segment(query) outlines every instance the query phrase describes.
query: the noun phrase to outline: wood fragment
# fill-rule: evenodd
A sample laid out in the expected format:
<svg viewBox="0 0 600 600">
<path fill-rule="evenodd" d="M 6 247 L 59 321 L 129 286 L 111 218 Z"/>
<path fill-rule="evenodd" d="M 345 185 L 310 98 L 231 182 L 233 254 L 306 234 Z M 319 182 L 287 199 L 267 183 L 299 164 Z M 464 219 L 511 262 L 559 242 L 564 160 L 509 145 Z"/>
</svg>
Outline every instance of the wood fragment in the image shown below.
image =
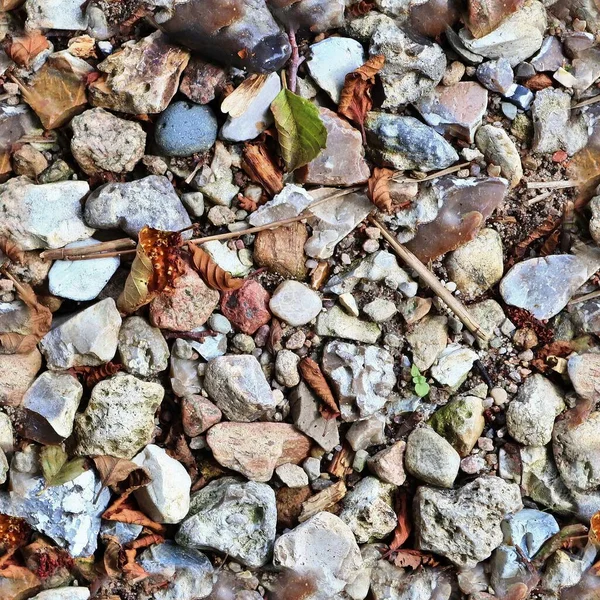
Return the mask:
<svg viewBox="0 0 600 600">
<path fill-rule="evenodd" d="M 550 191 L 544 192 L 542 193 L 529 200 L 524 204 L 529 207 L 538 203 L 545 200 L 552 195 L 553 191 L 549 190 Z"/>
<path fill-rule="evenodd" d="M 354 459 L 355 453 L 347 443 L 344 443 L 341 449 L 334 456 L 327 470 L 327 472 L 339 478 L 344 478 L 352 472 L 352 464 Z"/>
<path fill-rule="evenodd" d="M 298 519 L 300 523 L 304 522 L 319 512 L 327 510 L 346 496 L 347 489 L 343 479 L 336 483 L 316 494 L 302 503 L 302 511 Z"/>
<path fill-rule="evenodd" d="M 527 189 L 560 189 L 573 188 L 579 185 L 575 180 L 560 180 L 562 181 L 532 182 L 527 182 Z"/>
</svg>

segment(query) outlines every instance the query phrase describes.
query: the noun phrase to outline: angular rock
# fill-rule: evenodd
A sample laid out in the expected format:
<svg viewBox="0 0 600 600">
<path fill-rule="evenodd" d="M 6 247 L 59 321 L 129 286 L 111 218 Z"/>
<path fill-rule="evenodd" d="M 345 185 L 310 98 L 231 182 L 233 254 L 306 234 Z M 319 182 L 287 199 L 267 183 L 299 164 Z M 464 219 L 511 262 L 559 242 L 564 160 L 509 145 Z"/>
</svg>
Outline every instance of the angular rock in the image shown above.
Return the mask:
<svg viewBox="0 0 600 600">
<path fill-rule="evenodd" d="M 54 29 L 72 31 L 85 30 L 87 26 L 87 18 L 81 7 L 77 0 L 27 0 L 26 7 L 27 17 L 26 26 L 28 30 L 32 31 L 40 29 Z"/>
<path fill-rule="evenodd" d="M 388 351 L 377 346 L 358 346 L 336 340 L 328 343 L 324 350 L 322 362 L 322 369 L 332 383 L 339 401 L 342 421 L 351 421 L 369 416 L 381 410 L 396 383 L 394 372 L 393 358 Z"/>
<path fill-rule="evenodd" d="M 271 314 L 269 310 L 269 294 L 256 280 L 248 279 L 240 288 L 234 291 L 223 293 L 221 300 L 221 311 L 237 329 L 248 335 L 252 335 L 262 326 L 268 323 L 271 319 Z"/>
<path fill-rule="evenodd" d="M 180 75 L 188 63 L 190 55 L 187 51 L 167 43 L 165 36 L 158 31 L 138 41 L 131 40 L 123 44 L 120 49 L 99 64 L 98 68 L 104 75 L 89 86 L 91 102 L 94 106 L 106 108 L 120 112 L 132 114 L 150 114 L 162 112 L 166 108 L 178 89 Z"/>
<path fill-rule="evenodd" d="M 475 139 L 479 150 L 484 154 L 488 162 L 500 166 L 502 174 L 505 178 L 509 180 L 511 188 L 516 186 L 522 178 L 523 173 L 520 156 L 514 143 L 503 129 L 490 125 L 486 125 L 478 129 Z"/>
<path fill-rule="evenodd" d="M 316 200 L 303 188 L 294 184 L 287 184 L 283 189 L 270 200 L 255 211 L 250 215 L 249 220 L 250 225 L 255 226 L 261 226 L 275 221 L 287 219 L 297 216 Z"/>
<path fill-rule="evenodd" d="M 510 403 L 506 412 L 506 421 L 509 434 L 520 443 L 529 446 L 543 446 L 551 441 L 555 418 L 565 409 L 562 392 L 542 375 L 535 374 L 524 380 L 515 399 Z"/>
<path fill-rule="evenodd" d="M 382 450 L 367 460 L 369 469 L 377 478 L 384 482 L 399 486 L 405 482 L 406 476 L 404 469 L 404 458 L 406 443 L 403 441 L 399 441 L 391 446 Z"/>
<path fill-rule="evenodd" d="M 384 429 L 386 424 L 386 420 L 379 412 L 365 419 L 353 423 L 346 435 L 347 440 L 354 451 L 363 450 L 373 445 L 383 444 L 385 441 Z"/>
<path fill-rule="evenodd" d="M 538 73 L 546 71 L 553 72 L 559 69 L 565 65 L 566 59 L 562 51 L 562 45 L 560 40 L 554 36 L 547 36 L 544 40 L 538 53 L 529 61 Z"/>
<path fill-rule="evenodd" d="M 413 361 L 419 370 L 423 372 L 430 368 L 446 347 L 448 338 L 447 319 L 445 316 L 427 316 L 415 324 L 411 330 L 407 333 L 406 337 L 412 349 Z"/>
<path fill-rule="evenodd" d="M 274 492 L 269 486 L 251 481 L 244 482 L 232 477 L 224 477 L 210 483 L 205 487 L 192 495 L 189 514 L 180 527 L 175 539 L 179 545 L 200 550 L 211 550 L 225 554 L 251 568 L 258 568 L 266 563 L 272 551 L 276 533 L 277 512 Z"/>
<path fill-rule="evenodd" d="M 204 386 L 209 396 L 229 420 L 247 422 L 255 421 L 266 415 L 270 411 L 274 411 L 276 405 L 269 385 L 258 361 L 253 355 L 229 355 L 213 359 L 207 365 L 205 373 Z"/>
<path fill-rule="evenodd" d="M 291 351 L 286 349 L 278 350 L 275 365 L 275 373 L 277 382 L 284 387 L 291 388 L 297 386 L 300 381 L 300 375 L 298 371 L 298 365 L 300 358 L 300 356 Z"/>
<path fill-rule="evenodd" d="M 379 298 L 367 304 L 363 308 L 363 312 L 373 321 L 377 323 L 382 323 L 388 321 L 396 314 L 397 310 L 395 303 L 389 300 Z"/>
<path fill-rule="evenodd" d="M 316 331 L 319 336 L 338 337 L 371 344 L 376 343 L 381 333 L 380 326 L 374 323 L 369 323 L 348 315 L 338 306 L 336 305 L 326 312 L 321 312 L 317 318 Z"/>
<path fill-rule="evenodd" d="M 125 319 L 119 333 L 118 351 L 125 370 L 134 375 L 145 377 L 151 377 L 167 369 L 169 356 L 169 349 L 166 341 L 159 329 L 151 326 L 141 317 L 133 316 Z"/>
<path fill-rule="evenodd" d="M 198 395 L 191 395 L 183 398 L 181 402 L 182 422 L 184 433 L 190 437 L 197 437 L 221 420 L 222 414 L 218 407 L 202 396 Z"/>
<path fill-rule="evenodd" d="M 499 1 L 495 0 L 468 0 L 468 11 L 464 18 L 466 25 L 474 37 L 479 38 L 492 32 L 511 14 L 515 12 L 522 3 L 518 0 Z"/>
<path fill-rule="evenodd" d="M 144 155 L 146 140 L 146 135 L 140 124 L 116 117 L 102 108 L 97 108 L 86 111 L 72 120 L 73 137 L 71 139 L 71 151 L 78 164 L 87 175 L 95 175 L 107 171 L 117 173 L 131 172 Z"/>
<path fill-rule="evenodd" d="M 600 393 L 600 354 L 592 353 L 585 353 L 577 355 L 571 356 L 568 362 L 568 373 L 573 387 L 579 396 L 590 400 Z"/>
<path fill-rule="evenodd" d="M 117 347 L 119 329 L 121 325 L 121 318 L 113 298 L 107 298 L 75 314 L 46 334 L 39 344 L 40 350 L 44 355 L 50 369 L 66 369 L 76 366 L 99 366 L 109 361 L 114 357 Z"/>
<path fill-rule="evenodd" d="M 206 441 L 215 458 L 222 466 L 239 472 L 252 481 L 266 482 L 270 480 L 276 467 L 288 463 L 298 464 L 308 456 L 311 444 L 310 440 L 291 425 L 284 423 L 238 423 L 231 422 L 215 424 L 207 433 Z"/>
<path fill-rule="evenodd" d="M 504 95 L 508 93 L 513 85 L 514 81 L 514 73 L 509 60 L 505 58 L 498 58 L 500 59 L 485 62 L 477 67 L 476 75 L 481 84 L 485 86 L 488 90 L 499 93 Z"/>
<path fill-rule="evenodd" d="M 285 464 L 276 468 L 275 472 L 277 476 L 286 487 L 293 488 L 302 488 L 309 485 L 308 476 L 302 467 L 292 464 Z"/>
<path fill-rule="evenodd" d="M 0 355 L 0 405 L 4 405 L 15 406 L 19 405 L 25 393 L 30 386 L 41 367 L 42 357 L 39 351 L 35 347 L 29 354 Z"/>
<path fill-rule="evenodd" d="M 191 478 L 182 464 L 169 456 L 163 448 L 150 444 L 131 460 L 142 467 L 150 474 L 151 480 L 149 484 L 134 491 L 134 495 L 141 509 L 154 521 L 168 524 L 179 523 L 187 515 L 190 503 Z"/>
<path fill-rule="evenodd" d="M 501 527 L 504 537 L 504 542 L 509 545 L 520 547 L 527 557 L 533 557 L 539 550 L 545 541 L 551 537 L 559 531 L 559 526 L 554 517 L 547 513 L 537 510 L 526 508 L 508 517 L 501 523 Z"/>
<path fill-rule="evenodd" d="M 32 250 L 42 248 L 60 248 L 71 242 L 89 238 L 95 231 L 86 225 L 82 218 L 81 200 L 89 191 L 89 185 L 83 181 L 67 181 L 40 185 L 36 185 L 26 177 L 15 177 L 0 186 L 0 207 L 3 217 L 0 227 L 0 236 L 9 238 L 24 250 Z"/>
<path fill-rule="evenodd" d="M 376 562 L 370 573 L 370 591 L 374 600 L 406 600 L 432 598 L 439 600 L 449 600 L 452 593 L 452 585 L 450 579 L 441 570 L 424 567 L 412 572 L 395 566 L 386 560 L 382 559 Z M 381 556 L 379 550 L 375 547 L 375 551 Z"/>
<path fill-rule="evenodd" d="M 426 172 L 446 168 L 458 160 L 458 155 L 452 146 L 431 127 L 422 123 L 413 117 L 401 116 L 375 111 L 370 111 L 365 121 L 365 128 L 370 149 L 374 160 L 380 165 L 393 167 L 399 170 L 407 170 L 416 169 Z"/>
<path fill-rule="evenodd" d="M 322 302 L 319 294 L 306 285 L 300 282 L 288 280 L 279 285 L 274 292 L 269 303 L 269 308 L 273 314 L 290 325 L 294 327 L 305 325 L 314 319 L 322 311 Z"/>
<path fill-rule="evenodd" d="M 458 389 L 463 383 L 478 357 L 477 353 L 470 349 L 457 344 L 449 344 L 441 353 L 438 357 L 436 364 L 431 369 L 431 375 L 437 382 L 454 390 Z"/>
<path fill-rule="evenodd" d="M 97 188 L 87 199 L 85 207 L 85 222 L 98 229 L 121 229 L 134 238 L 144 226 L 169 231 L 176 231 L 191 226 L 191 221 L 188 214 L 168 179 L 163 176 L 151 175 L 141 179 L 125 183 L 110 183 Z"/>
<path fill-rule="evenodd" d="M 227 245 L 215 240 L 202 244 L 202 247 L 219 266 L 235 277 L 244 277 L 250 273 L 251 265 L 243 264 L 239 259 L 236 251 L 230 249 Z"/>
<path fill-rule="evenodd" d="M 305 279 L 307 272 L 305 264 L 304 246 L 308 238 L 307 226 L 302 223 L 298 222 L 289 225 L 259 232 L 255 238 L 253 259 L 258 266 L 266 267 L 270 271 L 282 275 L 283 277 L 301 280 Z"/>
<path fill-rule="evenodd" d="M 10 158 L 12 147 L 19 139 L 25 135 L 33 132 L 39 125 L 34 114 L 27 105 L 21 104 L 16 106 L 6 106 L 0 107 L 0 156 L 2 167 L 0 167 L 0 172 L 3 174 L 10 172 Z"/>
<path fill-rule="evenodd" d="M 164 396 L 164 389 L 161 384 L 142 381 L 129 374 L 119 373 L 109 379 L 105 379 L 94 386 L 88 406 L 84 412 L 75 416 L 75 433 L 77 441 L 76 454 L 86 456 L 109 455 L 122 458 L 130 459 L 149 443 L 154 430 L 154 415 Z"/>
<path fill-rule="evenodd" d="M 502 543 L 503 537 L 499 524 L 507 515 L 519 511 L 523 507 L 518 485 L 508 484 L 500 477 L 480 477 L 455 491 L 449 490 L 439 490 L 423 486 L 418 488 L 413 505 L 415 521 L 416 544 L 418 549 L 437 553 L 447 558 L 459 567 L 471 567 L 490 556 L 493 550 Z"/>
<path fill-rule="evenodd" d="M 179 91 L 187 97 L 193 102 L 203 105 L 208 103 L 215 99 L 216 96 L 221 94 L 224 89 L 227 82 L 227 72 L 223 67 L 207 62 L 196 56 L 191 58 L 188 64 L 184 70 L 179 89 Z"/>
</svg>

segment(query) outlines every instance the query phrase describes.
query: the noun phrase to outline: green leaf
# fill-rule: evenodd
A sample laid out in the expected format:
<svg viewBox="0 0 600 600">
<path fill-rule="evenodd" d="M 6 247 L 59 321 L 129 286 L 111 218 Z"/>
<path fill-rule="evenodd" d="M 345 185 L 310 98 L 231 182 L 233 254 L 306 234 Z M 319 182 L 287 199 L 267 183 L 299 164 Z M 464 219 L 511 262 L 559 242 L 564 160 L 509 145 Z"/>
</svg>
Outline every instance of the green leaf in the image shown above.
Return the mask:
<svg viewBox="0 0 600 600">
<path fill-rule="evenodd" d="M 45 481 L 45 488 L 58 486 L 74 479 L 86 470 L 86 458 L 78 458 L 68 461 L 68 456 L 61 446 L 47 446 L 41 449 L 40 460 Z"/>
<path fill-rule="evenodd" d="M 423 381 L 419 381 L 415 386 L 415 393 L 421 398 L 426 396 L 429 392 L 430 391 L 430 387 L 428 383 L 423 379 Z"/>
<path fill-rule="evenodd" d="M 274 116 L 282 156 L 289 172 L 307 164 L 317 156 L 326 145 L 327 139 L 327 131 L 319 115 L 317 107 L 309 101 L 284 88 L 277 96 L 271 105 L 271 110 Z"/>
<path fill-rule="evenodd" d="M 413 378 L 415 378 L 421 376 L 420 370 L 418 368 L 414 363 L 411 367 L 410 373 Z"/>
</svg>

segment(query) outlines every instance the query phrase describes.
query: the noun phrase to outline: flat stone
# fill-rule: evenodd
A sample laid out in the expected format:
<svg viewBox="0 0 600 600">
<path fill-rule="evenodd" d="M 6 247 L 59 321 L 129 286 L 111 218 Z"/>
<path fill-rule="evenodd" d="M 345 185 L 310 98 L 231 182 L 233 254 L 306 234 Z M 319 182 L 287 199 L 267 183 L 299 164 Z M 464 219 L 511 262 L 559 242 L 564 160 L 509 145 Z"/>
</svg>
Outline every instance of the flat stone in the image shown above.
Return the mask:
<svg viewBox="0 0 600 600">
<path fill-rule="evenodd" d="M 75 421 L 75 433 L 77 441 L 76 453 L 81 456 L 109 455 L 122 458 L 130 459 L 150 442 L 154 429 L 154 415 L 164 396 L 164 388 L 158 383 L 142 381 L 129 374 L 118 373 L 112 377 L 99 382 L 92 390 L 90 401 L 85 411 L 77 415 Z"/>
<path fill-rule="evenodd" d="M 253 355 L 229 355 L 213 359 L 207 364 L 204 381 L 204 386 L 209 396 L 229 420 L 236 421 L 251 422 L 259 419 L 276 408 L 271 389 L 264 375 L 258 360 Z"/>
<path fill-rule="evenodd" d="M 277 511 L 274 491 L 267 485 L 251 481 L 244 482 L 232 477 L 224 477 L 210 483 L 202 489 L 192 495 L 189 514 L 179 529 L 175 539 L 178 544 L 187 548 L 216 551 L 222 553 L 251 568 L 258 568 L 265 564 L 272 552 L 276 534 Z"/>
<path fill-rule="evenodd" d="M 523 173 L 520 156 L 514 143 L 510 138 L 504 129 L 490 125 L 485 125 L 478 129 L 475 139 L 479 150 L 484 154 L 488 162 L 500 166 L 502 175 L 510 181 L 510 187 L 516 187 L 522 178 Z"/>
<path fill-rule="evenodd" d="M 460 467 L 460 456 L 448 441 L 428 427 L 421 427 L 414 430 L 409 436 L 406 444 L 405 461 L 406 470 L 415 477 L 431 485 L 449 488 L 453 485 Z"/>
<path fill-rule="evenodd" d="M 66 369 L 76 366 L 99 366 L 109 361 L 114 357 L 117 347 L 119 329 L 121 325 L 121 318 L 113 298 L 107 298 L 75 314 L 46 334 L 39 344 L 40 349 L 46 359 L 49 369 Z"/>
<path fill-rule="evenodd" d="M 59 248 L 71 242 L 89 238 L 95 231 L 87 226 L 82 217 L 81 199 L 89 192 L 89 183 L 82 181 L 67 181 L 40 185 L 36 185 L 26 177 L 15 177 L 0 186 L 0 207 L 3 217 L 0 227 L 0 235 L 14 242 L 24 250 Z"/>
<path fill-rule="evenodd" d="M 220 310 L 229 320 L 233 324 L 235 328 L 248 335 L 252 335 L 262 326 L 268 323 L 271 319 L 271 314 L 269 310 L 269 305 L 270 295 L 256 280 L 248 279 L 241 287 L 234 291 L 222 293 Z"/>
<path fill-rule="evenodd" d="M 182 464 L 168 455 L 164 449 L 152 444 L 150 444 L 131 461 L 147 470 L 151 478 L 150 483 L 134 491 L 134 496 L 140 507 L 152 520 L 161 523 L 172 524 L 181 522 L 188 513 L 190 501 L 191 478 Z"/>
<path fill-rule="evenodd" d="M 477 67 L 476 75 L 481 84 L 491 91 L 499 93 L 504 95 L 509 92 L 514 82 L 514 73 L 509 60 L 505 58 L 500 58 L 496 60 L 486 61 Z"/>
<path fill-rule="evenodd" d="M 523 506 L 518 485 L 507 483 L 499 477 L 486 476 L 480 477 L 455 491 L 449 490 L 440 490 L 424 486 L 418 488 L 413 504 L 415 524 L 416 547 L 421 550 L 434 552 L 447 558 L 459 567 L 472 567 L 489 557 L 494 549 L 502 543 L 503 539 L 500 523 L 507 515 L 521 510 Z"/>
<path fill-rule="evenodd" d="M 197 437 L 206 431 L 215 424 L 221 421 L 222 414 L 219 408 L 214 404 L 202 396 L 198 395 L 193 395 L 182 398 L 181 402 L 182 422 L 184 433 L 190 437 Z"/>
<path fill-rule="evenodd" d="M 308 206 L 314 202 L 314 198 L 303 188 L 294 184 L 287 184 L 283 189 L 270 200 L 261 206 L 249 216 L 249 222 L 251 226 L 258 226 L 268 224 L 275 221 L 287 219 L 297 216 L 305 210 Z"/>
<path fill-rule="evenodd" d="M 50 293 L 57 296 L 77 301 L 87 301 L 94 300 L 100 293 L 117 270 L 120 264 L 119 256 L 106 258 L 76 261 L 60 260 L 54 261 L 48 275 L 48 284 Z M 94 239 L 88 239 L 77 242 L 73 242 L 64 246 L 68 248 L 85 247 L 96 245 L 102 242 Z"/>
<path fill-rule="evenodd" d="M 384 482 L 398 486 L 403 485 L 406 479 L 406 474 L 404 470 L 404 457 L 406 445 L 405 441 L 399 441 L 391 446 L 382 450 L 371 457 L 367 461 L 369 469 L 377 478 Z"/>
<path fill-rule="evenodd" d="M 561 41 L 556 36 L 547 36 L 544 40 L 538 53 L 529 61 L 536 70 L 538 72 L 550 71 L 553 72 L 563 67 L 566 62 L 566 58 L 563 53 Z"/>
<path fill-rule="evenodd" d="M 362 565 L 362 558 L 352 530 L 339 517 L 327 512 L 319 512 L 305 522 L 279 537 L 275 543 L 273 560 L 275 567 L 295 571 L 306 571 L 316 576 L 315 585 L 324 598 L 332 598 L 356 579 Z"/>
<path fill-rule="evenodd" d="M 304 325 L 313 320 L 322 311 L 322 302 L 319 294 L 306 285 L 297 281 L 287 280 L 280 284 L 273 293 L 269 305 L 271 312 L 280 319 L 292 326 L 296 327 Z"/>
<path fill-rule="evenodd" d="M 72 432 L 75 415 L 83 394 L 83 388 L 76 377 L 66 373 L 46 371 L 35 380 L 24 396 L 21 406 L 26 412 L 23 435 L 27 438 L 46 444 L 55 444 L 70 436 Z"/>
<path fill-rule="evenodd" d="M 364 313 L 373 321 L 377 323 L 381 323 L 389 321 L 396 313 L 397 311 L 396 305 L 391 301 L 379 298 L 367 304 L 363 308 Z"/>
<path fill-rule="evenodd" d="M 431 369 L 431 375 L 440 384 L 448 387 L 452 390 L 458 389 L 462 384 L 471 370 L 474 362 L 479 359 L 477 353 L 469 348 L 464 347 L 459 344 L 450 344 L 439 355 L 436 362 Z"/>
<path fill-rule="evenodd" d="M 304 246 L 308 238 L 307 226 L 302 223 L 298 222 L 289 225 L 259 232 L 256 236 L 254 244 L 254 252 L 253 257 L 256 264 L 284 277 L 302 280 L 306 278 L 307 270 L 305 263 Z"/>
<path fill-rule="evenodd" d="M 330 37 L 310 46 L 310 57 L 306 63 L 311 76 L 321 89 L 326 92 L 336 105 L 340 102 L 340 95 L 344 85 L 346 75 L 360 67 L 366 60 L 365 52 L 361 44 L 354 39 L 342 37 Z"/>
<path fill-rule="evenodd" d="M 375 323 L 369 323 L 346 314 L 339 306 L 336 305 L 326 312 L 321 312 L 317 318 L 316 331 L 318 335 L 330 337 L 340 337 L 344 339 L 348 339 L 371 344 L 376 343 L 381 333 L 381 329 L 379 325 Z"/>
<path fill-rule="evenodd" d="M 158 31 L 137 41 L 133 40 L 126 42 L 115 52 L 99 64 L 98 68 L 104 75 L 89 86 L 92 105 L 130 114 L 155 114 L 165 110 L 178 89 L 179 78 L 190 58 L 189 52 L 179 47 L 167 43 L 166 37 Z"/>
<path fill-rule="evenodd" d="M 374 161 L 383 166 L 390 166 L 400 170 L 407 170 L 416 169 L 426 172 L 445 168 L 458 161 L 458 155 L 452 146 L 431 127 L 422 123 L 413 117 L 395 115 L 371 110 L 367 115 L 365 122 L 365 128 L 369 145 Z"/>
<path fill-rule="evenodd" d="M 146 140 L 146 134 L 140 124 L 116 117 L 109 112 L 101 108 L 94 108 L 86 111 L 82 114 L 73 118 L 71 122 L 73 133 L 71 140 L 71 151 L 78 164 L 87 175 L 95 175 L 107 171 L 117 173 L 131 172 L 144 155 Z"/>
<path fill-rule="evenodd" d="M 596 394 L 600 393 L 600 354 L 592 353 L 584 353 L 571 356 L 568 361 L 568 373 L 573 387 L 579 396 L 586 399 L 590 399 L 594 398 Z"/>
<path fill-rule="evenodd" d="M 284 485 L 290 488 L 301 488 L 309 484 L 308 476 L 302 467 L 294 464 L 285 464 L 276 468 L 275 473 Z"/>
<path fill-rule="evenodd" d="M 358 346 L 336 340 L 328 343 L 323 351 L 322 368 L 332 383 L 339 402 L 342 420 L 351 421 L 370 416 L 383 408 L 396 382 L 391 354 L 386 350 L 377 346 Z"/>
<path fill-rule="evenodd" d="M 474 141 L 475 132 L 480 125 L 487 110 L 488 95 L 487 90 L 476 82 L 465 81 L 449 86 L 439 86 L 434 89 L 431 94 L 422 98 L 417 104 L 417 108 L 427 123 L 441 134 L 448 134 L 470 143 Z"/>
<path fill-rule="evenodd" d="M 525 380 L 521 386 L 515 399 L 510 403 L 506 412 L 506 418 L 508 433 L 516 440 L 522 444 L 530 446 L 544 446 L 551 441 L 555 418 L 564 410 L 565 406 L 562 394 L 558 388 L 542 375 L 534 374 Z"/>
<path fill-rule="evenodd" d="M 222 466 L 239 472 L 252 481 L 266 482 L 270 480 L 274 471 L 278 466 L 288 463 L 298 464 L 304 460 L 309 454 L 311 442 L 305 435 L 297 431 L 292 425 L 284 423 L 238 423 L 230 422 L 216 424 L 207 433 L 206 441 L 215 458 Z"/>
<path fill-rule="evenodd" d="M 27 14 L 26 28 L 30 31 L 42 29 L 54 29 L 72 31 L 85 30 L 87 27 L 87 18 L 81 7 L 77 0 L 28 0 L 25 7 Z"/>
<path fill-rule="evenodd" d="M 431 367 L 442 352 L 446 348 L 448 339 L 447 318 L 444 316 L 426 316 L 415 324 L 406 336 L 407 340 L 410 345 L 412 350 L 413 362 L 422 373 Z"/>
<path fill-rule="evenodd" d="M 26 354 L 0 355 L 0 405 L 16 406 L 20 404 L 24 394 L 30 386 L 41 367 L 42 361 L 42 355 L 35 347 L 32 351 Z"/>
<path fill-rule="evenodd" d="M 87 198 L 85 208 L 85 222 L 98 229 L 121 229 L 135 239 L 142 227 L 147 226 L 166 231 L 176 231 L 191 226 L 191 221 L 188 214 L 168 179 L 163 176 L 151 175 L 141 179 L 125 183 L 109 183 L 98 188 Z"/>
<path fill-rule="evenodd" d="M 351 186 L 367 182 L 370 175 L 370 170 L 364 156 L 364 148 L 361 134 L 345 120 L 339 117 L 331 110 L 321 107 L 318 112 L 327 131 L 327 147 L 321 151 L 316 158 L 309 162 L 298 178 L 304 183 L 311 185 Z M 328 38 L 325 42 L 341 38 Z"/>
<path fill-rule="evenodd" d="M 150 377 L 167 369 L 169 356 L 169 349 L 166 341 L 159 329 L 155 327 L 151 327 L 144 318 L 136 316 L 125 318 L 119 333 L 118 351 L 125 370 L 134 375 L 145 377 Z"/>
</svg>

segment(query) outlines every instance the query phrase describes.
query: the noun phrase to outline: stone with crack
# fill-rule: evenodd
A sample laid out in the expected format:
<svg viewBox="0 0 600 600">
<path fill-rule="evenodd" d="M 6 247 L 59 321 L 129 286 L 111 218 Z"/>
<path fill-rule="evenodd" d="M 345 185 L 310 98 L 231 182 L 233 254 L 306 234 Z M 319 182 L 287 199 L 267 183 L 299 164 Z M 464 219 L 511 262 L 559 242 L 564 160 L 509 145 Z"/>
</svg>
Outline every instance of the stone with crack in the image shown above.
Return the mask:
<svg viewBox="0 0 600 600">
<path fill-rule="evenodd" d="M 168 367 L 169 351 L 167 343 L 160 330 L 155 327 L 151 327 L 147 321 L 141 317 L 131 316 L 124 320 L 119 333 L 118 351 L 125 370 L 134 375 L 145 377 L 151 377 L 164 370 Z"/>
</svg>

